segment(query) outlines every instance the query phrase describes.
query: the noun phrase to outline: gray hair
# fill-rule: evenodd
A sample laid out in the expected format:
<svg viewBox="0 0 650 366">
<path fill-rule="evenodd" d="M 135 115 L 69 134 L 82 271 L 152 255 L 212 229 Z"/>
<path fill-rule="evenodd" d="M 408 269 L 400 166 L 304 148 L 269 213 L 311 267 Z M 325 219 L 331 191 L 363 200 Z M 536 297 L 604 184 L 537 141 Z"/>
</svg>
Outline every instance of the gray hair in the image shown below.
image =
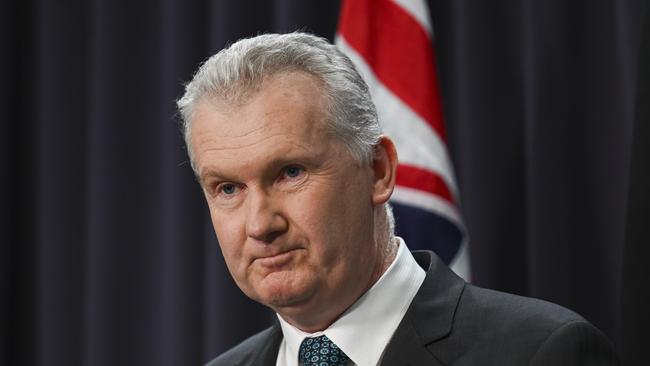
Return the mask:
<svg viewBox="0 0 650 366">
<path fill-rule="evenodd" d="M 323 84 L 323 91 L 326 101 L 329 128 L 343 143 L 356 161 L 363 165 L 372 163 L 374 155 L 374 149 L 378 143 L 381 135 L 376 109 L 369 92 L 368 87 L 348 57 L 326 39 L 305 33 L 296 32 L 285 34 L 266 34 L 240 40 L 212 56 L 202 64 L 190 83 L 186 84 L 185 93 L 178 101 L 177 105 L 182 117 L 182 127 L 191 165 L 195 169 L 190 136 L 191 123 L 195 108 L 200 102 L 214 98 L 223 101 L 233 103 L 240 102 L 259 89 L 264 80 L 278 73 L 296 71 L 304 72 L 313 76 Z M 380 232 L 388 232 L 389 240 L 393 236 L 394 221 L 391 209 L 386 203 L 385 208 L 387 215 L 381 224 Z"/>
<path fill-rule="evenodd" d="M 281 72 L 302 71 L 312 75 L 323 83 L 329 117 L 328 121 L 330 129 L 344 144 L 359 163 L 368 163 L 372 161 L 373 149 L 378 142 L 381 134 L 375 106 L 371 99 L 367 86 L 349 58 L 336 47 L 323 38 L 308 34 L 295 32 L 287 34 L 267 34 L 241 40 L 222 50 L 204 62 L 185 89 L 185 95 L 176 103 L 183 119 L 182 124 L 184 136 L 191 162 L 194 167 L 190 136 L 191 123 L 195 106 L 204 99 L 215 98 L 225 101 L 235 102 L 255 92 L 266 78 Z"/>
</svg>

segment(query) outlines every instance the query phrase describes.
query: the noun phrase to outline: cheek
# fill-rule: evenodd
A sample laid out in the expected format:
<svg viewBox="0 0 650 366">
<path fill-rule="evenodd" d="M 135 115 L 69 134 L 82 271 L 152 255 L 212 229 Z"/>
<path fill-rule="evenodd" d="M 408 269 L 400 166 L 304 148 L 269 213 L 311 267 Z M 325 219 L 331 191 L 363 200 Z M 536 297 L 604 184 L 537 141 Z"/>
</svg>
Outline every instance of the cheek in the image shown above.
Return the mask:
<svg viewBox="0 0 650 366">
<path fill-rule="evenodd" d="M 243 235 L 242 225 L 238 221 L 236 215 L 229 215 L 216 213 L 215 211 L 211 210 L 212 223 L 223 255 L 230 272 L 234 275 L 241 271 L 241 267 L 243 264 L 243 251 L 245 238 Z"/>
<path fill-rule="evenodd" d="M 364 214 L 357 205 L 350 206 L 351 202 L 359 201 L 358 196 L 354 196 L 360 192 L 351 193 L 344 187 L 328 187 L 324 189 L 315 190 L 301 195 L 288 207 L 293 223 L 302 234 L 306 235 L 319 262 L 324 266 L 328 262 L 341 260 L 346 254 L 347 247 L 346 243 L 360 239 L 358 235 L 368 231 L 359 228 L 358 224 L 367 225 L 368 220 L 359 216 Z"/>
</svg>

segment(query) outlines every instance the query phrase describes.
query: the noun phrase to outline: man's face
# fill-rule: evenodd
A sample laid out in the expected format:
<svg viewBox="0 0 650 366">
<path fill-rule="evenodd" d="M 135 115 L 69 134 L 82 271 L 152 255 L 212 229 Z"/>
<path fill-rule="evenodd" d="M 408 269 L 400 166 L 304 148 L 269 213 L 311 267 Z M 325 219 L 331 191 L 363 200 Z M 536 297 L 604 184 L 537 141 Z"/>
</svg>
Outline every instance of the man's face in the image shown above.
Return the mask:
<svg viewBox="0 0 650 366">
<path fill-rule="evenodd" d="M 192 123 L 191 136 L 196 168 L 208 203 L 213 223 L 227 266 L 237 284 L 247 296 L 272 308 L 290 322 L 305 330 L 320 328 L 320 317 L 336 317 L 358 298 L 382 273 L 385 257 L 374 241 L 374 216 L 373 187 L 375 180 L 372 166 L 362 166 L 354 160 L 344 146 L 325 127 L 324 101 L 319 81 L 304 73 L 286 72 L 274 76 L 264 82 L 260 90 L 242 104 L 228 106 L 217 101 L 203 103 L 198 106 Z"/>
</svg>

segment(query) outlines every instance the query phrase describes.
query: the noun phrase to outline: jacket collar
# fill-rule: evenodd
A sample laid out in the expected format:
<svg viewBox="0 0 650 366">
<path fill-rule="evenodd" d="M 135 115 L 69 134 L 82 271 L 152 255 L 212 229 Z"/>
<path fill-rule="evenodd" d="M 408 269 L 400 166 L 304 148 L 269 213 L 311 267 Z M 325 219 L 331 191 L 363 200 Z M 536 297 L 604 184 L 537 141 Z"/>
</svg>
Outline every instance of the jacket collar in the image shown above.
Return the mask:
<svg viewBox="0 0 650 366">
<path fill-rule="evenodd" d="M 382 363 L 386 365 L 443 365 L 427 348 L 428 345 L 447 336 L 451 331 L 457 306 L 466 283 L 451 271 L 432 251 L 414 251 L 413 255 L 417 262 L 427 273 L 425 279 L 387 348 Z"/>
<path fill-rule="evenodd" d="M 269 330 L 268 335 L 259 344 L 260 346 L 253 355 L 241 364 L 241 366 L 250 366 L 267 365 L 271 366 L 276 364 L 277 357 L 279 350 L 280 344 L 283 338 L 281 327 L 277 319 Z"/>
</svg>

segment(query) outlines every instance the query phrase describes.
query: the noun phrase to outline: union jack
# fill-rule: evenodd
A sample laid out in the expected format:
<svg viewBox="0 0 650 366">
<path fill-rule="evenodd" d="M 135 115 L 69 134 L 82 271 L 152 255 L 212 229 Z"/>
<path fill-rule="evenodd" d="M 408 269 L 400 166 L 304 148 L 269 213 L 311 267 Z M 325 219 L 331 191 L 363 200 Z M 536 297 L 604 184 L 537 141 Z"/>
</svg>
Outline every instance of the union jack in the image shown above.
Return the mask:
<svg viewBox="0 0 650 366">
<path fill-rule="evenodd" d="M 432 24 L 427 4 L 422 0 L 348 0 L 343 2 L 336 39 L 337 46 L 349 56 L 367 83 L 376 106 L 382 130 L 395 141 L 399 158 L 395 190 L 391 200 L 396 219 L 396 233 L 405 239 L 410 249 L 432 249 L 459 275 L 469 281 L 470 275 L 468 237 L 459 209 L 459 197 L 453 169 L 447 148 L 447 140 L 436 71 Z"/>
</svg>

